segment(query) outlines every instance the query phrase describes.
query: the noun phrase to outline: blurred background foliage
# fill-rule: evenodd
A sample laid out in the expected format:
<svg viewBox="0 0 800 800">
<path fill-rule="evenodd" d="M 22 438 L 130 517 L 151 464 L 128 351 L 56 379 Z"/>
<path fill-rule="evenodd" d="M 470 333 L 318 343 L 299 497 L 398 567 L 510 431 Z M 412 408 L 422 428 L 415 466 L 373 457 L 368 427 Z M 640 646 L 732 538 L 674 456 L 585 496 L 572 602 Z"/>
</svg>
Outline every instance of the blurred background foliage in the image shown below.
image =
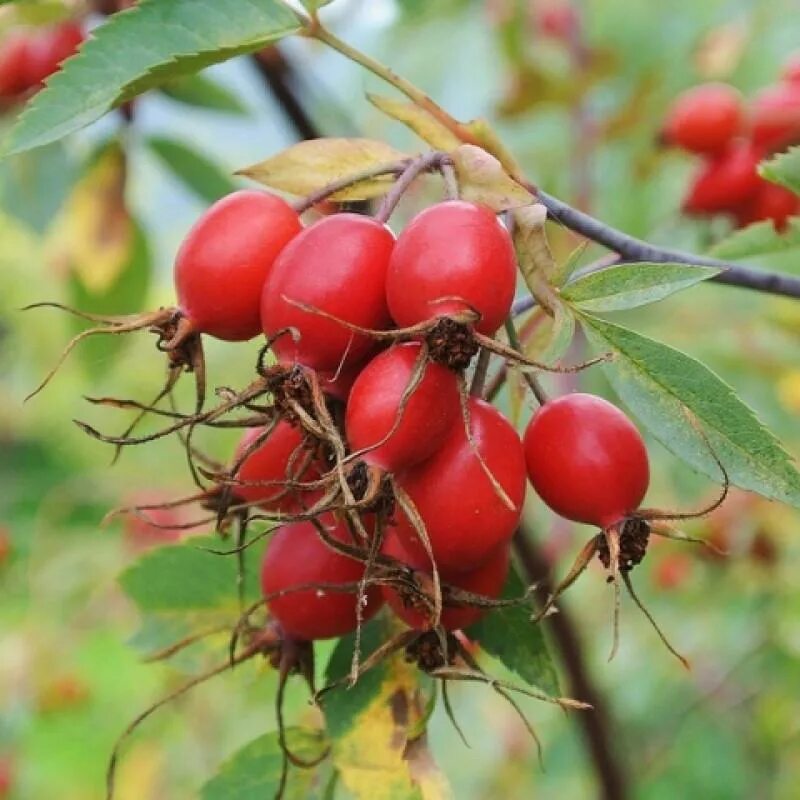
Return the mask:
<svg viewBox="0 0 800 800">
<path fill-rule="evenodd" d="M 124 427 L 120 414 L 86 406 L 82 395 L 155 396 L 165 368 L 148 335 L 82 343 L 45 392 L 22 405 L 80 324 L 55 310 L 16 311 L 38 300 L 56 300 L 94 312 L 125 313 L 172 304 L 171 264 L 180 241 L 203 208 L 239 183 L 231 173 L 296 141 L 296 132 L 252 59 L 237 59 L 137 100 L 132 120 L 116 112 L 77 137 L 0 163 L 0 438 L 0 770 L 14 773 L 9 798 L 79 800 L 101 797 L 106 756 L 116 735 L 137 712 L 224 646 L 224 639 L 167 665 L 142 664 L 136 645 L 148 637 L 115 578 L 146 544 L 147 533 L 117 522 L 99 525 L 108 509 L 141 498 L 190 492 L 180 445 L 170 440 L 126 450 L 113 469 L 110 449 L 84 436 L 69 420 L 86 419 L 106 431 Z M 543 0 L 336 0 L 324 16 L 340 34 L 419 84 L 458 118 L 489 116 L 535 183 L 627 232 L 669 246 L 702 251 L 728 234 L 725 223 L 689 222 L 678 213 L 692 163 L 686 156 L 657 148 L 656 136 L 667 102 L 683 88 L 708 79 L 728 80 L 747 93 L 773 81 L 800 36 L 798 0 L 687 0 L 658 4 L 643 0 L 575 0 L 585 35 L 577 48 L 541 29 Z M 689 528 L 730 551 L 725 559 L 676 543 L 657 543 L 633 577 L 651 610 L 694 669 L 684 672 L 633 607 L 624 606 L 622 650 L 609 665 L 611 591 L 594 567 L 563 601 L 576 618 L 592 675 L 609 702 L 616 749 L 631 779 L 633 798 L 796 798 L 800 784 L 800 544 L 795 511 L 736 491 L 720 511 Z M 704 285 L 625 318 L 626 324 L 702 359 L 733 385 L 796 456 L 800 451 L 800 303 L 713 285 Z M 433 718 L 429 742 L 458 799 L 596 796 L 598 784 L 575 721 L 541 704 L 523 704 L 544 740 L 546 772 L 537 767 L 535 749 L 511 710 L 481 686 L 452 689 L 459 719 L 473 748 L 467 751 L 439 710 Z M 119 798 L 191 798 L 224 757 L 273 726 L 274 674 L 250 664 L 188 696 L 149 722 L 130 745 L 119 780 Z M 281 43 L 293 88 L 316 127 L 327 135 L 366 135 L 416 150 L 420 144 L 363 100 L 364 89 L 386 90 L 339 56 L 305 40 Z M 653 477 L 649 505 L 688 509 L 713 496 L 714 489 L 652 441 Z M 531 496 L 527 511 L 532 529 L 560 575 L 590 531 L 556 519 Z M 259 343 L 235 346 L 208 341 L 211 384 L 244 385 Z M 593 373 L 547 381 L 555 392 L 581 387 L 608 394 L 602 378 Z M 755 259 L 762 266 L 800 274 L 797 249 Z M 580 243 L 572 234 L 551 225 L 552 248 L 562 260 Z M 201 445 L 223 460 L 233 447 L 230 436 L 205 433 Z M 300 686 L 290 690 L 289 718 L 311 714 Z M 531 410 L 511 389 L 502 400 L 522 423 Z M 62 12 L 60 2 L 31 3 L 37 19 Z M 0 31 L 20 21 L 13 10 L 3 9 Z M 588 263 L 603 253 L 591 245 L 581 256 Z M 399 219 L 411 212 L 420 198 L 406 200 Z"/>
</svg>

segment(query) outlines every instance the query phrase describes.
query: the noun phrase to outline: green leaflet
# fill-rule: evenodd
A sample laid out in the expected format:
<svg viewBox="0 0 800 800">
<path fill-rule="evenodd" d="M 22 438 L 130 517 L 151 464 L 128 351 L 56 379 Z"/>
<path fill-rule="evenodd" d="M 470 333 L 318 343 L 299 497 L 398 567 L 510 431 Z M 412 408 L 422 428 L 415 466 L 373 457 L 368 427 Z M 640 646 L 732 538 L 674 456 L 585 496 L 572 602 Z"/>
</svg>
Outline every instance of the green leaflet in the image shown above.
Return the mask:
<svg viewBox="0 0 800 800">
<path fill-rule="evenodd" d="M 733 484 L 800 507 L 800 477 L 791 459 L 774 436 L 760 423 L 751 409 L 740 400 L 732 389 L 702 363 L 671 347 L 590 315 L 580 315 L 587 337 L 598 350 L 615 352 L 615 359 L 603 367 L 615 391 L 648 429 L 673 453 L 717 482 L 722 482 L 720 471 L 702 437 L 688 420 L 686 409 L 693 415 L 706 434 L 715 453 L 725 466 Z"/>
<path fill-rule="evenodd" d="M 47 83 L 47 88 L 35 96 L 12 130 L 4 149 L 6 154 L 17 153 L 55 141 L 88 125 L 122 102 L 174 78 L 194 73 L 209 65 L 258 50 L 273 41 L 298 30 L 301 25 L 293 13 L 277 0 L 142 0 L 138 5 L 127 11 L 116 14 L 94 31 L 79 53 L 68 61 Z"/>
</svg>

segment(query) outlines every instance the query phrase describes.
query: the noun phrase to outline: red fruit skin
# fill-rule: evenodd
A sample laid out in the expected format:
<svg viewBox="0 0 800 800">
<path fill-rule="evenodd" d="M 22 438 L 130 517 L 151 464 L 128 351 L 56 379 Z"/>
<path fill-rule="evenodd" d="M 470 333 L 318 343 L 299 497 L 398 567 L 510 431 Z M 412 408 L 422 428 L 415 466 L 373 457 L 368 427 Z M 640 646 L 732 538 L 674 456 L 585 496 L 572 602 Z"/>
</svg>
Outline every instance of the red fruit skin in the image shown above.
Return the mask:
<svg viewBox="0 0 800 800">
<path fill-rule="evenodd" d="M 264 442 L 246 456 L 238 469 L 236 478 L 243 483 L 234 485 L 234 494 L 248 503 L 256 503 L 265 510 L 287 514 L 297 513 L 312 504 L 318 494 L 318 490 L 287 491 L 280 485 L 266 485 L 268 481 L 284 483 L 288 479 L 296 481 L 313 481 L 320 477 L 319 465 L 307 461 L 309 453 L 303 447 L 305 437 L 301 429 L 284 420 L 280 420 Z M 264 428 L 253 428 L 246 431 L 237 447 L 235 459 L 237 463 L 250 446 L 264 432 Z M 265 485 L 246 485 L 261 482 Z"/>
<path fill-rule="evenodd" d="M 510 545 L 502 544 L 494 552 L 490 553 L 484 562 L 474 569 L 466 572 L 450 573 L 440 569 L 440 581 L 470 592 L 492 598 L 499 598 L 507 576 L 510 562 Z M 431 626 L 431 622 L 424 609 L 407 606 L 396 590 L 383 586 L 383 597 L 396 615 L 411 627 L 420 630 L 428 630 Z M 430 572 L 430 562 L 427 556 L 415 555 L 405 547 L 395 533 L 389 532 L 382 549 L 384 554 L 390 556 L 415 569 Z M 441 624 L 449 631 L 466 628 L 478 621 L 486 610 L 466 607 L 446 607 L 442 609 Z"/>
<path fill-rule="evenodd" d="M 232 193 L 213 204 L 194 225 L 182 243 L 175 261 L 174 277 L 179 306 L 197 331 L 228 341 L 243 341 L 253 338 L 261 332 L 259 305 L 262 287 L 279 253 L 302 229 L 300 218 L 291 206 L 279 197 L 264 192 L 247 190 Z"/>
<path fill-rule="evenodd" d="M 30 46 L 30 38 L 28 34 L 22 33 L 12 33 L 0 44 L 0 98 L 10 101 L 28 89 L 28 85 L 25 67 Z"/>
<path fill-rule="evenodd" d="M 81 26 L 74 22 L 67 22 L 53 27 L 34 32 L 31 38 L 26 60 L 25 69 L 27 88 L 39 88 L 43 85 L 44 81 L 59 69 L 62 62 L 76 53 L 78 49 L 85 39 L 85 35 Z"/>
<path fill-rule="evenodd" d="M 732 211 L 752 196 L 758 188 L 760 180 L 756 169 L 760 159 L 760 152 L 749 144 L 742 142 L 738 142 L 704 164 L 695 177 L 683 204 L 683 212 L 693 215 L 704 215 Z"/>
<path fill-rule="evenodd" d="M 576 392 L 548 402 L 536 412 L 525 431 L 523 442 L 529 479 L 541 499 L 555 512 L 568 519 L 605 528 L 618 522 L 639 507 L 649 485 L 649 465 L 645 445 L 637 429 L 622 411 L 602 398 Z"/>
<path fill-rule="evenodd" d="M 752 140 L 758 146 L 770 151 L 781 149 L 800 140 L 800 82 L 787 82 L 765 88 L 754 97 L 751 108 L 752 128 Z"/>
<path fill-rule="evenodd" d="M 400 404 L 404 393 L 410 385 L 421 350 L 420 343 L 411 342 L 397 345 L 378 355 L 366 365 L 354 383 L 347 405 L 345 420 L 346 437 L 353 452 L 375 447 L 362 455 L 365 461 L 393 473 L 429 458 L 444 443 L 449 431 L 461 417 L 458 381 L 455 374 L 439 364 L 428 362 L 418 385 L 409 397 L 400 415 Z"/>
<path fill-rule="evenodd" d="M 321 310 L 348 323 L 371 329 L 386 329 L 391 322 L 385 300 L 386 273 L 395 238 L 385 225 L 362 215 L 342 213 L 324 218 L 306 229 L 282 253 L 264 286 L 261 301 L 261 320 L 264 333 L 269 337 L 289 326 L 296 328 L 300 335 L 298 343 L 287 335 L 280 337 L 272 347 L 280 363 L 299 363 L 317 370 L 335 372 L 343 365 L 349 367 L 364 359 L 375 348 L 374 339 L 354 333 L 338 322 L 299 308 L 289 301 L 300 302 Z"/>
<path fill-rule="evenodd" d="M 363 576 L 364 566 L 359 562 L 332 550 L 320 538 L 312 522 L 299 522 L 282 526 L 270 538 L 262 564 L 261 582 L 264 595 L 309 583 L 349 584 L 359 581 Z M 355 629 L 357 622 L 356 610 L 357 596 L 353 593 L 309 589 L 290 593 L 272 599 L 267 602 L 270 613 L 288 636 L 299 640 L 310 641 L 340 636 Z M 383 603 L 380 588 L 374 587 L 367 591 L 367 604 L 362 614 L 365 621 L 375 615 Z M 351 541 L 344 525 L 337 523 L 331 533 L 340 541 Z M 324 518 L 322 523 L 332 528 L 332 518 Z"/>
<path fill-rule="evenodd" d="M 778 232 L 785 230 L 790 216 L 800 215 L 800 198 L 788 189 L 767 181 L 762 181 L 754 196 L 736 211 L 735 218 L 738 227 L 743 227 L 759 221 L 771 220 Z"/>
<path fill-rule="evenodd" d="M 662 131 L 662 139 L 667 144 L 700 154 L 715 154 L 721 152 L 745 127 L 745 110 L 741 94 L 732 86 L 721 83 L 709 83 L 690 88 L 675 99 L 667 114 Z"/>
<path fill-rule="evenodd" d="M 519 522 L 526 489 L 524 455 L 519 436 L 503 415 L 488 403 L 470 397 L 469 404 L 471 432 L 477 451 L 514 506 L 513 511 L 501 499 L 484 471 L 476 454 L 467 439 L 463 424 L 457 420 L 443 444 L 431 458 L 397 476 L 398 485 L 406 491 L 424 522 L 436 563 L 442 569 L 452 573 L 475 569 L 502 544 L 509 541 Z M 397 535 L 414 559 L 427 558 L 426 549 L 408 518 L 398 507 L 395 515 Z"/>
<path fill-rule="evenodd" d="M 510 236 L 491 211 L 484 207 L 461 201 L 447 201 L 427 208 L 417 215 L 399 236 L 389 267 L 387 278 L 387 299 L 392 317 L 399 326 L 406 327 L 438 317 L 474 309 L 481 315 L 474 329 L 491 336 L 508 316 L 513 299 L 516 281 L 516 263 L 514 249 Z"/>
</svg>

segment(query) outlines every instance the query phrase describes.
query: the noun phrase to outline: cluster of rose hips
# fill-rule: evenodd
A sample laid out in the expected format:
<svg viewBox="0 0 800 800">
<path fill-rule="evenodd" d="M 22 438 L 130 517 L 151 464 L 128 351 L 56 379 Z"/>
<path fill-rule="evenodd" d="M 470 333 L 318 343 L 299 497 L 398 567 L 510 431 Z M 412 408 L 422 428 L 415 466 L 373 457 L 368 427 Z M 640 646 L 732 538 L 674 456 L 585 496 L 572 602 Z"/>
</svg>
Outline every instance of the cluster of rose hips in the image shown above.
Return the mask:
<svg viewBox="0 0 800 800">
<path fill-rule="evenodd" d="M 0 104 L 12 104 L 39 90 L 43 86 L 46 79 L 58 70 L 62 62 L 74 54 L 85 39 L 85 34 L 80 24 L 73 22 L 65 22 L 43 28 L 14 30 L 0 44 Z"/>
<path fill-rule="evenodd" d="M 701 156 L 703 160 L 683 201 L 683 212 L 697 216 L 728 215 L 739 228 L 758 221 L 771 220 L 778 231 L 785 229 L 789 217 L 800 214 L 800 200 L 792 191 L 759 177 L 758 163 L 770 154 L 800 142 L 800 56 L 795 55 L 786 63 L 779 82 L 760 91 L 747 103 L 735 87 L 721 83 L 710 83 L 691 88 L 676 99 L 667 114 L 661 136 L 663 142 Z"/>
<path fill-rule="evenodd" d="M 231 665 L 261 653 L 279 669 L 278 718 L 282 737 L 282 688 L 289 673 L 301 672 L 313 690 L 313 642 L 356 632 L 350 680 L 396 649 L 436 678 L 487 680 L 460 634 L 490 609 L 527 600 L 500 598 L 510 565 L 512 537 L 519 526 L 528 479 L 542 500 L 561 516 L 599 528 L 538 616 L 543 616 L 597 554 L 614 583 L 618 610 L 621 580 L 639 607 L 628 574 L 645 556 L 650 534 L 687 539 L 666 524 L 677 517 L 639 507 L 650 483 L 647 451 L 638 430 L 622 411 L 597 396 L 575 393 L 542 403 L 521 438 L 502 413 L 483 399 L 481 373 L 492 353 L 522 371 L 546 368 L 493 337 L 510 316 L 516 283 L 516 253 L 510 233 L 490 208 L 451 197 L 418 213 L 396 238 L 386 223 L 399 192 L 372 217 L 341 211 L 304 225 L 300 214 L 314 203 L 311 198 L 295 206 L 268 192 L 244 190 L 230 194 L 206 210 L 183 241 L 174 265 L 177 306 L 118 318 L 86 315 L 96 325 L 73 339 L 64 354 L 86 335 L 150 330 L 168 359 L 168 381 L 151 404 L 100 397 L 92 402 L 139 412 L 122 436 L 107 436 L 80 422 L 85 432 L 122 448 L 176 433 L 182 438 L 194 478 L 202 490 L 184 502 L 202 502 L 225 537 L 238 522 L 237 546 L 215 553 L 238 556 L 268 536 L 261 563 L 262 600 L 242 613 L 231 643 Z M 235 343 L 265 336 L 253 381 L 243 389 L 219 388 L 217 404 L 205 409 L 204 335 Z M 195 429 L 244 428 L 230 462 L 224 467 L 204 457 L 191 440 Z M 360 663 L 360 627 L 386 604 L 403 624 L 398 632 Z M 158 407 L 183 372 L 196 373 L 197 400 L 193 414 Z M 183 504 L 178 500 L 129 508 L 155 527 L 175 528 L 173 519 L 160 527 L 156 512 Z M 135 437 L 132 430 L 147 413 L 170 421 L 155 433 Z M 533 694 L 567 708 L 585 707 L 576 701 Z M 251 617 L 259 607 L 269 611 L 266 624 L 253 624 Z M 268 524 L 259 534 L 247 528 L 261 520 Z M 283 744 L 285 764 L 298 762 Z M 583 366 L 549 368 L 573 372 Z"/>
</svg>

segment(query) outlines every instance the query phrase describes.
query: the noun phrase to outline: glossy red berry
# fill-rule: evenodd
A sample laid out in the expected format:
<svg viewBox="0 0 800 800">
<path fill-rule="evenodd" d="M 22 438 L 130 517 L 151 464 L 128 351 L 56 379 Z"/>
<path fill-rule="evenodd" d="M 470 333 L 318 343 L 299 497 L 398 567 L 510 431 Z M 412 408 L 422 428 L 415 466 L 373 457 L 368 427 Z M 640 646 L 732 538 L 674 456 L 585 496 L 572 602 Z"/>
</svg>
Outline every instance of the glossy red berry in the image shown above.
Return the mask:
<svg viewBox="0 0 800 800">
<path fill-rule="evenodd" d="M 336 372 L 343 364 L 347 367 L 362 361 L 376 345 L 368 336 L 354 333 L 336 320 L 371 329 L 386 329 L 390 322 L 385 296 L 386 272 L 395 237 L 385 225 L 369 217 L 344 212 L 324 218 L 308 228 L 283 251 L 264 287 L 261 302 L 261 318 L 264 333 L 269 337 L 288 327 L 294 328 L 299 335 L 297 343 L 288 334 L 276 339 L 273 349 L 281 363 L 299 363 L 317 370 Z M 298 302 L 331 315 L 335 320 L 293 305 Z"/>
<path fill-rule="evenodd" d="M 10 34 L 0 45 L 0 99 L 7 100 L 13 99 L 28 89 L 28 80 L 25 70 L 30 43 L 29 34 L 19 32 Z"/>
<path fill-rule="evenodd" d="M 298 215 L 290 205 L 277 196 L 258 191 L 237 191 L 219 200 L 207 210 L 195 224 L 182 243 L 175 262 L 174 276 L 179 307 L 191 322 L 195 330 L 227 341 L 244 341 L 260 334 L 260 300 L 263 284 L 279 253 L 301 231 L 302 225 Z"/>
<path fill-rule="evenodd" d="M 364 367 L 352 388 L 346 409 L 345 428 L 351 451 L 368 450 L 363 456 L 365 461 L 394 473 L 428 458 L 442 445 L 454 424 L 462 419 L 457 376 L 445 367 L 429 361 L 425 364 L 421 379 L 401 410 L 403 394 L 411 384 L 419 364 L 421 344 L 414 342 L 397 345 L 378 355 Z"/>
<path fill-rule="evenodd" d="M 565 518 L 605 528 L 619 521 L 638 508 L 647 490 L 649 482 L 649 466 L 646 448 L 638 430 L 622 411 L 602 398 L 590 394 L 574 393 L 548 402 L 535 413 L 525 432 L 523 441 L 528 475 L 535 490 L 549 507 Z"/>
<path fill-rule="evenodd" d="M 448 201 L 429 207 L 417 215 L 399 236 L 389 267 L 387 278 L 387 299 L 392 317 L 399 326 L 406 327 L 438 317 L 475 309 L 480 315 L 480 320 L 474 325 L 477 331 L 491 336 L 508 316 L 515 291 L 516 275 L 516 261 L 511 237 L 492 212 L 484 207 L 461 201 Z"/>
<path fill-rule="evenodd" d="M 494 599 L 500 596 L 508 572 L 510 560 L 510 545 L 503 544 L 493 552 L 478 567 L 466 572 L 451 573 L 440 570 L 440 581 L 454 586 L 465 591 Z M 396 615 L 412 628 L 425 630 L 431 627 L 431 620 L 424 605 L 418 607 L 404 598 L 393 588 L 383 587 L 383 596 Z M 387 536 L 382 552 L 415 569 L 430 573 L 430 562 L 427 556 L 415 555 L 405 547 L 397 536 L 391 533 Z M 460 607 L 444 605 L 441 616 L 441 623 L 446 630 L 454 630 L 466 628 L 478 621 L 486 611 L 466 606 Z"/>
<path fill-rule="evenodd" d="M 737 225 L 741 227 L 760 221 L 771 220 L 778 231 L 786 229 L 789 217 L 800 215 L 800 198 L 790 190 L 776 184 L 763 180 L 752 198 L 744 204 L 735 214 Z"/>
<path fill-rule="evenodd" d="M 749 199 L 757 189 L 760 181 L 757 171 L 760 155 L 759 151 L 750 144 L 739 142 L 726 149 L 723 153 L 705 163 L 695 177 L 683 204 L 683 209 L 686 214 L 705 215 L 734 210 L 739 205 Z"/>
<path fill-rule="evenodd" d="M 63 61 L 75 54 L 86 37 L 80 24 L 68 22 L 35 32 L 31 37 L 25 67 L 25 71 L 28 88 L 35 88 L 41 86 L 47 78 L 58 70 Z"/>
<path fill-rule="evenodd" d="M 320 469 L 306 445 L 306 439 L 301 429 L 285 420 L 279 420 L 266 439 L 245 457 L 236 474 L 237 482 L 234 486 L 234 494 L 248 503 L 257 503 L 264 510 L 289 514 L 296 513 L 310 506 L 318 495 L 318 491 L 286 487 L 286 481 L 309 482 L 320 478 Z M 236 452 L 236 462 L 265 434 L 265 428 L 251 428 L 243 435 Z"/>
<path fill-rule="evenodd" d="M 732 86 L 721 83 L 709 83 L 690 88 L 675 99 L 668 112 L 661 136 L 665 143 L 693 152 L 707 154 L 720 152 L 742 131 L 745 121 L 745 111 L 741 94 Z"/>
<path fill-rule="evenodd" d="M 364 565 L 360 562 L 333 550 L 322 541 L 312 522 L 299 522 L 282 526 L 271 537 L 262 562 L 261 581 L 264 596 L 307 584 L 355 584 L 363 577 Z M 326 639 L 343 635 L 355 629 L 357 622 L 357 592 L 344 592 L 313 588 L 288 593 L 271 599 L 267 602 L 270 613 L 287 635 L 300 640 Z M 367 604 L 363 611 L 363 619 L 367 620 L 376 614 L 383 602 L 380 589 L 372 587 L 367 593 Z M 334 524 L 330 517 L 321 519 L 335 538 L 344 542 L 350 540 L 344 524 Z"/>
<path fill-rule="evenodd" d="M 472 397 L 469 401 L 470 427 L 475 448 L 469 443 L 463 424 L 459 421 L 452 427 L 446 440 L 430 459 L 400 474 L 397 478 L 399 485 L 409 496 L 423 521 L 438 567 L 451 573 L 475 568 L 503 543 L 510 539 L 519 522 L 526 489 L 524 453 L 517 432 L 497 409 Z M 395 515 L 398 536 L 414 558 L 427 557 L 425 547 L 406 515 L 398 509 Z M 514 507 L 510 509 L 486 473 L 476 451 Z"/>
<path fill-rule="evenodd" d="M 788 82 L 768 87 L 757 94 L 753 100 L 751 113 L 752 121 L 752 139 L 757 145 L 769 150 L 780 149 L 800 140 L 800 84 L 795 82 Z"/>
</svg>

